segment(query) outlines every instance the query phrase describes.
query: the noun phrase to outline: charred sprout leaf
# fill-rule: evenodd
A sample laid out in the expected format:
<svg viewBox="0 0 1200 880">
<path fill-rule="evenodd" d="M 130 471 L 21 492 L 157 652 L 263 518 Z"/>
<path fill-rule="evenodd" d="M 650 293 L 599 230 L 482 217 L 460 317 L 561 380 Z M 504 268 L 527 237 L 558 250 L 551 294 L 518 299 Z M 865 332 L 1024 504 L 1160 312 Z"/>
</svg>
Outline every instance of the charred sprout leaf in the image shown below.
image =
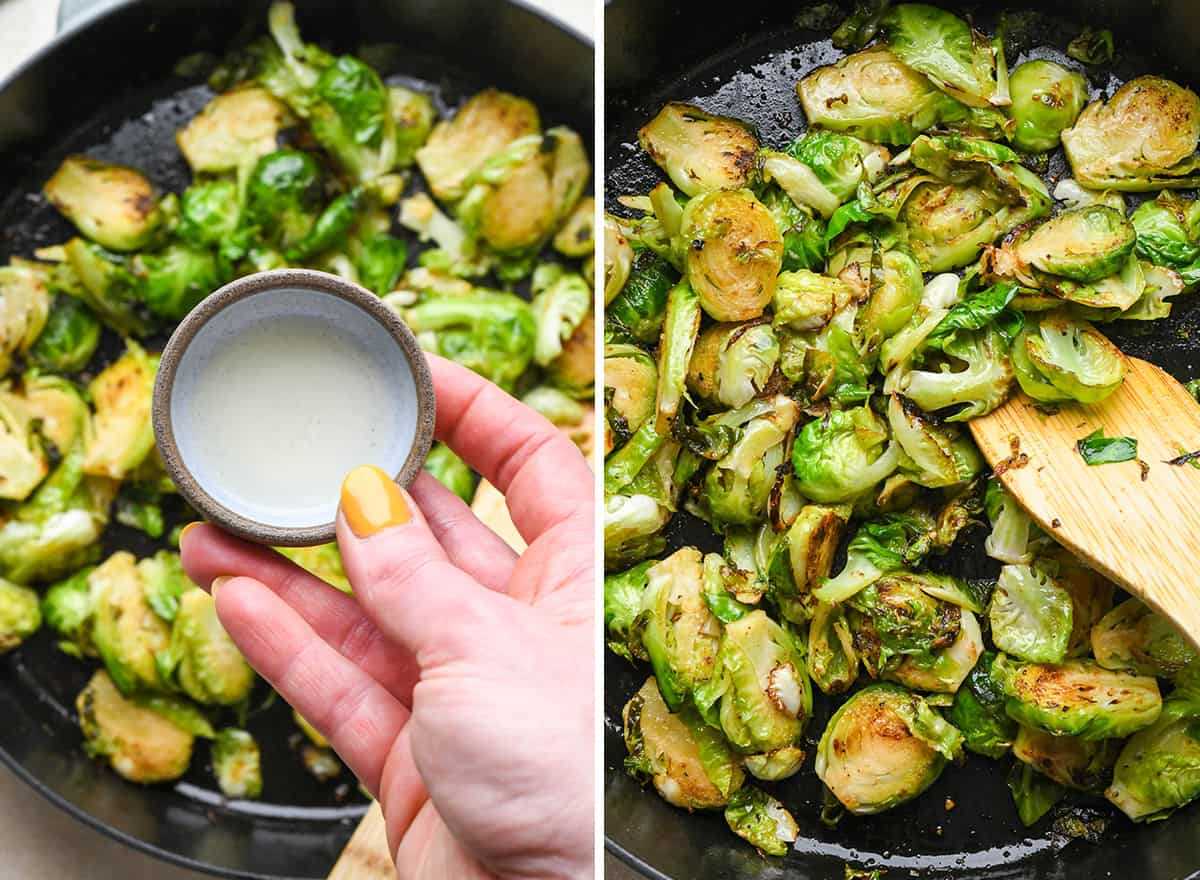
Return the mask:
<svg viewBox="0 0 1200 880">
<path fill-rule="evenodd" d="M 1098 794 L 1104 790 L 1112 776 L 1112 769 L 1120 749 L 1118 739 L 1086 740 L 1069 736 L 1056 736 L 1028 727 L 1021 727 L 1013 744 L 1013 755 L 1020 761 L 1034 768 L 1053 781 L 1068 788 Z"/>
<path fill-rule="evenodd" d="M 659 114 L 639 131 L 639 144 L 667 174 L 675 185 L 688 196 L 695 196 L 714 190 L 735 190 L 749 185 L 755 170 L 758 139 L 750 126 L 738 120 L 709 114 L 695 106 L 681 103 L 669 103 L 663 107 Z"/>
<path fill-rule="evenodd" d="M 1013 71 L 1010 78 L 1012 105 L 1011 111 L 1016 123 L 1012 143 L 1016 148 L 1029 152 L 1043 152 L 1055 149 L 1060 143 L 1062 131 L 1071 127 L 1087 102 L 1088 86 L 1084 77 L 1049 60 L 1035 59 L 1020 64 Z"/>
<path fill-rule="evenodd" d="M 744 786 L 732 795 L 724 813 L 727 822 L 734 833 L 751 843 L 761 852 L 777 856 L 786 855 L 800 831 L 794 819 L 780 801 L 753 786 Z"/>
<path fill-rule="evenodd" d="M 793 400 L 782 395 L 772 398 L 763 398 L 718 418 L 714 424 L 739 428 L 736 439 L 710 468 L 703 482 L 703 502 L 713 523 L 720 528 L 729 525 L 750 525 L 760 521 L 767 511 L 771 493 L 776 481 L 778 468 L 785 462 L 787 453 L 785 446 L 799 417 L 799 408 Z"/>
<path fill-rule="evenodd" d="M 1105 668 L 1168 678 L 1175 678 L 1196 659 L 1196 652 L 1171 623 L 1135 598 L 1129 598 L 1106 614 L 1091 631 L 1090 636 L 1092 650 L 1097 662 Z"/>
<path fill-rule="evenodd" d="M 946 718 L 963 733 L 965 747 L 969 750 L 994 759 L 1000 758 L 1009 752 L 1017 732 L 1017 724 L 1005 713 L 1003 692 L 990 671 L 997 655 L 986 650 L 956 693 Z"/>
<path fill-rule="evenodd" d="M 832 33 L 832 42 L 835 47 L 844 51 L 857 51 L 866 46 L 878 33 L 880 20 L 887 11 L 891 0 L 860 0 L 855 6 L 854 10 Z"/>
<path fill-rule="evenodd" d="M 442 443 L 435 443 L 424 463 L 424 469 L 430 473 L 441 483 L 468 504 L 474 496 L 477 480 L 476 476 L 469 466 L 449 447 Z"/>
<path fill-rule="evenodd" d="M 143 174 L 131 168 L 104 162 L 84 156 L 75 155 L 66 158 L 44 188 L 47 200 L 74 224 L 84 236 L 103 247 L 118 251 L 135 251 L 151 243 L 167 219 L 159 204 L 160 192 Z"/>
<path fill-rule="evenodd" d="M 1020 659 L 1048 663 L 1058 663 L 1065 659 L 1073 622 L 1073 606 L 1071 596 L 1063 586 L 1043 570 L 1029 565 L 1011 564 L 1002 567 L 996 587 L 992 595 L 988 613 L 993 641 L 998 649 Z"/>
<path fill-rule="evenodd" d="M 679 275 L 668 261 L 649 251 L 643 251 L 635 259 L 627 280 L 619 293 L 611 300 L 606 309 L 606 319 L 618 325 L 636 341 L 646 344 L 657 342 L 660 334 L 665 316 L 668 293 L 679 280 Z"/>
<path fill-rule="evenodd" d="M 234 728 L 225 728 L 218 732 L 212 746 L 212 756 L 213 768 L 220 790 L 225 797 L 239 799 L 255 799 L 260 797 L 262 789 L 261 759 L 258 744 L 248 732 Z"/>
<path fill-rule="evenodd" d="M 1029 764 L 1018 761 L 1014 763 L 1008 774 L 1008 784 L 1022 824 L 1027 827 L 1036 823 L 1058 803 L 1066 793 L 1066 788 L 1039 773 Z"/>
<path fill-rule="evenodd" d="M 101 325 L 92 311 L 80 300 L 65 295 L 56 295 L 51 305 L 46 322 L 28 354 L 29 361 L 38 368 L 55 373 L 67 373 L 79 371 L 87 365 L 99 344 Z"/>
<path fill-rule="evenodd" d="M 1137 442 L 1135 438 L 1121 437 L 1108 438 L 1103 436 L 1102 429 L 1098 429 L 1076 442 L 1080 456 L 1089 465 L 1096 465 L 1134 460 L 1137 456 Z"/>
<path fill-rule="evenodd" d="M 851 598 L 886 574 L 919 563 L 923 555 L 919 542 L 933 526 L 933 519 L 921 510 L 915 510 L 886 514 L 879 519 L 865 522 L 858 528 L 847 547 L 847 559 L 843 568 L 835 577 L 826 579 L 814 590 L 814 596 L 822 602 L 839 603 Z"/>
<path fill-rule="evenodd" d="M 1090 26 L 1086 28 L 1068 44 L 1066 51 L 1067 55 L 1086 64 L 1097 65 L 1109 63 L 1114 59 L 1114 41 L 1112 32 L 1108 30 L 1093 30 Z"/>
<path fill-rule="evenodd" d="M 983 461 L 969 438 L 953 425 L 936 423 L 900 395 L 894 393 L 888 400 L 887 415 L 892 435 L 910 461 L 901 463 L 901 470 L 910 476 L 915 483 L 931 488 L 954 486 L 967 482 L 983 469 Z"/>
</svg>

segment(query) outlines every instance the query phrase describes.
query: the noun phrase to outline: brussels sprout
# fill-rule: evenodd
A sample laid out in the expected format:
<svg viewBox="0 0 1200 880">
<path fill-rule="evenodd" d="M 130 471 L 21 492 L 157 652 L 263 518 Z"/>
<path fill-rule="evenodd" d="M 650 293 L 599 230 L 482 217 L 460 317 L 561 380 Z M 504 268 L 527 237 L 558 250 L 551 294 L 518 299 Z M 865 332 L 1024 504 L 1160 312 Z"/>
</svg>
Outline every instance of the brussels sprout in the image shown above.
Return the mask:
<svg viewBox="0 0 1200 880">
<path fill-rule="evenodd" d="M 816 773 L 842 805 L 853 814 L 866 815 L 882 812 L 918 796 L 939 777 L 948 759 L 958 759 L 962 748 L 962 735 L 930 708 L 924 699 L 895 685 L 875 684 L 858 691 L 835 712 L 821 737 L 815 763 Z"/>
<path fill-rule="evenodd" d="M 180 320 L 202 300 L 221 285 L 224 280 L 214 256 L 210 251 L 180 244 L 170 244 L 164 250 L 151 254 L 138 254 L 131 262 L 132 272 L 138 281 L 143 302 L 152 313 L 174 321 Z"/>
<path fill-rule="evenodd" d="M 713 809 L 723 807 L 744 782 L 744 773 L 736 758 L 720 734 L 704 722 L 692 707 L 686 705 L 678 713 L 670 712 L 652 676 L 623 708 L 624 737 L 629 755 L 626 759 L 626 769 L 637 779 L 648 779 L 667 802 L 686 809 Z"/>
<path fill-rule="evenodd" d="M 863 295 L 858 298 L 864 301 L 855 315 L 855 334 L 871 349 L 877 348 L 880 343 L 902 329 L 913 316 L 921 301 L 924 287 L 921 270 L 915 259 L 904 251 L 888 250 L 883 253 L 878 266 L 861 262 L 851 264 L 838 276 L 862 290 Z M 850 275 L 856 275 L 857 279 L 851 280 Z"/>
<path fill-rule="evenodd" d="M 307 115 L 312 135 L 347 173 L 360 182 L 375 181 L 392 170 L 396 163 L 397 149 L 391 99 L 388 91 L 374 70 L 353 56 L 343 55 L 329 61 L 318 74 L 309 91 L 300 102 L 291 101 L 294 110 Z"/>
<path fill-rule="evenodd" d="M 1076 209 L 1096 204 L 1106 205 L 1124 214 L 1125 210 L 1125 200 L 1121 193 L 1107 190 L 1103 191 L 1098 191 L 1085 188 L 1072 178 L 1067 177 L 1058 181 L 1053 191 L 1053 197 L 1064 204 L 1067 209 Z"/>
<path fill-rule="evenodd" d="M 604 364 L 605 411 L 608 434 L 606 452 L 623 445 L 633 434 L 655 414 L 655 398 L 658 380 L 657 366 L 653 357 L 638 347 L 623 343 L 606 344 Z"/>
<path fill-rule="evenodd" d="M 818 68 L 800 81 L 797 88 L 802 107 L 810 125 L 852 135 L 867 141 L 907 146 L 921 131 L 963 118 L 965 109 L 960 104 L 937 89 L 927 78 L 903 63 L 891 50 L 881 45 L 847 56 L 833 65 Z"/>
<path fill-rule="evenodd" d="M 45 324 L 27 354 L 31 364 L 44 370 L 61 373 L 81 371 L 89 362 L 99 343 L 101 326 L 93 312 L 81 301 L 70 296 L 56 295 Z"/>
<path fill-rule="evenodd" d="M 985 550 L 988 556 L 1005 563 L 1021 564 L 1030 562 L 1034 555 L 1029 543 L 1043 534 L 1024 510 L 1003 487 L 998 480 L 993 478 L 988 481 L 985 497 L 985 507 L 992 529 L 985 541 Z"/>
<path fill-rule="evenodd" d="M 771 214 L 782 236 L 784 247 L 781 267 L 786 271 L 805 269 L 820 271 L 824 266 L 827 254 L 826 225 L 821 219 L 814 216 L 806 209 L 799 207 L 781 190 L 776 187 L 766 188 L 762 196 L 763 203 Z"/>
<path fill-rule="evenodd" d="M 1152 678 L 1110 671 L 1089 660 L 1071 660 L 1059 665 L 1017 662 L 1000 655 L 992 669 L 1006 697 L 1005 709 L 1009 716 L 1020 723 L 1059 736 L 1078 736 L 1088 740 L 1123 737 L 1151 724 L 1158 718 L 1162 704 L 1157 682 Z"/>
<path fill-rule="evenodd" d="M 932 518 L 922 510 L 910 510 L 882 515 L 878 520 L 864 522 L 848 543 L 846 563 L 836 577 L 824 580 L 813 593 L 820 601 L 832 603 L 843 602 L 873 583 L 886 573 L 919 562 L 924 552 L 920 547 L 920 541 L 933 526 Z"/>
<path fill-rule="evenodd" d="M 717 191 L 693 198 L 684 210 L 681 233 L 688 246 L 686 260 L 687 276 L 705 311 L 716 321 L 743 321 L 758 317 L 772 298 L 782 262 L 783 244 L 781 235 L 769 211 L 747 191 Z"/>
<path fill-rule="evenodd" d="M 815 172 L 805 163 L 787 154 L 764 150 L 761 159 L 762 175 L 765 181 L 776 183 L 794 204 L 802 209 L 811 210 L 824 219 L 829 219 L 840 205 L 840 199 L 825 186 Z"/>
<path fill-rule="evenodd" d="M 1062 142 L 1075 179 L 1083 186 L 1099 190 L 1148 191 L 1160 188 L 1193 188 L 1200 182 L 1200 161 L 1195 154 L 1200 137 L 1200 100 L 1194 92 L 1169 80 L 1152 76 L 1142 76 L 1125 83 L 1107 101 L 1097 100 L 1086 107 L 1071 128 L 1062 132 Z"/>
<path fill-rule="evenodd" d="M 185 590 L 181 598 L 170 637 L 169 656 L 179 685 L 183 692 L 201 704 L 230 706 L 240 703 L 250 694 L 256 676 L 221 625 L 211 595 L 197 588 Z"/>
<path fill-rule="evenodd" d="M 1200 739 L 1197 735 L 1197 723 L 1200 719 L 1200 700 L 1193 686 L 1179 688 L 1166 699 L 1161 716 L 1154 724 L 1134 734 L 1124 746 L 1115 765 L 1112 783 L 1105 792 L 1106 798 L 1135 822 L 1145 822 L 1165 818 L 1200 795 Z"/>
<path fill-rule="evenodd" d="M 883 171 L 890 157 L 886 148 L 851 136 L 824 130 L 810 130 L 787 147 L 786 153 L 810 167 L 822 185 L 841 203 L 852 197 L 861 182 L 873 182 Z"/>
<path fill-rule="evenodd" d="M 773 579 L 772 596 L 785 619 L 798 624 L 803 623 L 811 617 L 817 604 L 815 593 L 828 576 L 850 513 L 847 505 L 832 506 L 809 504 L 802 507 L 782 538 L 779 553 L 785 553 L 786 571 L 784 576 Z"/>
<path fill-rule="evenodd" d="M 0 655 L 18 647 L 28 637 L 39 629 L 42 623 L 42 617 L 38 594 L 28 588 L 0 578 Z"/>
<path fill-rule="evenodd" d="M 66 158 L 43 188 L 47 200 L 78 228 L 83 235 L 102 246 L 117 251 L 135 251 L 151 243 L 166 219 L 159 203 L 159 190 L 143 175 L 134 169 L 74 154 Z"/>
<path fill-rule="evenodd" d="M 956 693 L 984 653 L 985 647 L 981 630 L 975 615 L 964 608 L 961 612 L 959 634 L 949 646 L 932 651 L 904 656 L 899 665 L 885 672 L 885 677 L 914 690 L 952 694 Z"/>
<path fill-rule="evenodd" d="M 407 168 L 415 162 L 417 152 L 429 138 L 436 120 L 436 114 L 431 97 L 400 86 L 387 87 L 389 111 L 394 129 L 395 153 L 393 168 Z"/>
<path fill-rule="evenodd" d="M 943 418 L 949 422 L 969 420 L 992 411 L 1006 400 L 1013 381 L 1013 368 L 1000 333 L 994 328 L 990 327 L 984 330 L 957 334 L 943 344 L 943 352 L 950 357 L 936 370 L 913 370 L 902 375 L 895 389 L 929 413 L 954 407 L 960 407 Z"/>
<path fill-rule="evenodd" d="M 435 443 L 424 463 L 424 469 L 434 476 L 437 480 L 468 504 L 474 495 L 477 478 L 466 463 L 449 447 L 442 443 Z"/>
<path fill-rule="evenodd" d="M 257 799 L 262 793 L 262 776 L 260 752 L 257 742 L 248 732 L 234 728 L 225 728 L 218 732 L 212 746 L 213 770 L 222 793 L 226 798 L 245 799 Z"/>
<path fill-rule="evenodd" d="M 685 392 L 687 374 L 700 324 L 701 300 L 686 280 L 678 283 L 669 292 L 658 358 L 658 381 L 656 399 L 656 430 L 661 434 L 667 434 L 674 421 Z"/>
<path fill-rule="evenodd" d="M 28 352 L 44 332 L 50 312 L 50 298 L 47 288 L 48 271 L 42 265 L 14 257 L 7 266 L 0 267 L 0 376 L 8 372 L 12 355 Z"/>
<path fill-rule="evenodd" d="M 721 632 L 719 623 L 709 610 L 703 598 L 703 566 L 701 553 L 694 548 L 685 547 L 648 569 L 647 584 L 642 601 L 642 640 L 664 699 L 675 712 L 694 689 L 712 676 Z"/>
<path fill-rule="evenodd" d="M 890 373 L 895 367 L 908 360 L 916 351 L 922 347 L 929 336 L 941 323 L 953 308 L 962 298 L 958 276 L 950 272 L 937 275 L 924 285 L 920 301 L 906 325 L 882 343 L 880 348 L 879 369 L 885 373 Z"/>
<path fill-rule="evenodd" d="M 1146 291 L 1146 280 L 1141 261 L 1131 256 L 1117 273 L 1090 284 L 1083 284 L 1056 276 L 1038 273 L 1037 284 L 1051 294 L 1084 307 L 1088 310 L 1110 309 L 1122 312 L 1134 306 Z"/>
<path fill-rule="evenodd" d="M 604 219 L 603 263 L 604 267 L 604 300 L 606 306 L 610 304 L 623 288 L 628 278 L 634 257 L 633 250 L 615 218 L 606 213 Z"/>
<path fill-rule="evenodd" d="M 554 236 L 553 243 L 555 250 L 567 257 L 581 258 L 593 255 L 595 240 L 594 215 L 596 203 L 592 197 L 584 196 L 575 206 Z"/>
<path fill-rule="evenodd" d="M 364 199 L 364 188 L 356 187 L 338 196 L 324 208 L 304 235 L 285 248 L 284 257 L 291 262 L 299 262 L 311 259 L 342 244 L 357 218 L 357 213 Z"/>
<path fill-rule="evenodd" d="M 812 711 L 812 693 L 804 659 L 791 635 L 759 608 L 725 625 L 713 678 L 694 696 L 702 714 L 719 699 L 719 719 L 721 728 L 733 749 L 746 754 L 764 754 L 799 745 Z M 798 762 L 790 762 L 796 770 Z"/>
<path fill-rule="evenodd" d="M 659 338 L 665 315 L 668 292 L 679 281 L 679 276 L 667 261 L 649 251 L 642 251 L 634 262 L 632 270 L 622 290 L 611 300 L 606 309 L 606 318 L 628 333 L 636 341 L 647 344 L 656 342 Z"/>
<path fill-rule="evenodd" d="M 952 425 L 935 423 L 903 396 L 893 393 L 889 398 L 887 410 L 888 423 L 894 438 L 909 460 L 901 463 L 901 470 L 909 475 L 917 484 L 932 488 L 951 486 L 967 482 L 983 469 L 983 461 L 970 438 Z"/>
<path fill-rule="evenodd" d="M 1183 275 L 1182 281 L 1190 288 L 1200 281 L 1200 273 L 1197 268 L 1200 263 L 1200 207 L 1195 199 L 1186 199 L 1172 192 L 1164 190 L 1155 199 L 1144 202 L 1132 213 L 1130 220 L 1136 232 L 1136 251 L 1139 256 L 1161 267 L 1176 269 Z"/>
<path fill-rule="evenodd" d="M 217 95 L 177 133 L 176 138 L 179 148 L 194 174 L 233 171 L 252 165 L 259 158 L 276 150 L 280 132 L 297 122 L 288 107 L 263 88 L 248 86 Z"/>
<path fill-rule="evenodd" d="M 1012 71 L 1009 84 L 1012 101 L 1011 113 L 1016 122 L 1012 142 L 1016 148 L 1029 152 L 1045 152 L 1055 149 L 1060 143 L 1062 131 L 1073 126 L 1088 97 L 1088 85 L 1083 76 L 1046 59 L 1034 59 L 1020 64 Z"/>
<path fill-rule="evenodd" d="M 546 380 L 562 392 L 584 400 L 591 400 L 595 376 L 595 316 L 590 307 L 572 334 L 563 342 L 561 354 L 546 367 Z M 588 287 L 589 299 L 592 293 Z"/>
<path fill-rule="evenodd" d="M 95 646 L 113 681 L 122 693 L 129 694 L 140 689 L 161 690 L 164 684 L 156 656 L 167 650 L 171 637 L 170 629 L 149 605 L 142 580 L 134 556 L 124 550 L 113 554 L 90 574 L 88 580 L 95 606 L 93 636 Z"/>
<path fill-rule="evenodd" d="M 803 269 L 797 271 L 783 272 L 778 276 L 773 298 L 774 324 L 777 329 L 787 328 L 799 331 L 819 330 L 830 322 L 836 314 L 846 308 L 854 300 L 854 290 L 843 281 Z"/>
<path fill-rule="evenodd" d="M 1106 398 L 1120 387 L 1128 368 L 1122 353 L 1088 322 L 1073 318 L 1063 309 L 1042 314 L 1036 319 L 1029 319 L 1013 344 L 1013 365 L 1022 390 L 1035 399 L 1050 402 L 1073 400 L 1083 403 L 1096 403 Z"/>
<path fill-rule="evenodd" d="M 748 324 L 723 323 L 712 325 L 700 334 L 690 360 L 687 381 L 689 390 L 701 398 L 731 408 L 739 408 L 749 403 L 766 389 L 779 360 L 779 343 L 772 326 L 766 323 Z"/>
<path fill-rule="evenodd" d="M 558 264 L 543 264 L 535 271 L 532 281 L 533 297 L 531 305 L 537 325 L 537 335 L 534 347 L 533 361 L 544 368 L 562 354 L 564 342 L 569 339 L 590 312 L 591 290 L 580 275 L 566 272 Z"/>
<path fill-rule="evenodd" d="M 727 453 L 714 463 L 706 475 L 703 486 L 703 500 L 715 525 L 751 525 L 760 521 L 765 513 L 771 491 L 776 482 L 777 470 L 785 461 L 787 452 L 785 445 L 799 418 L 799 406 L 788 397 L 780 395 L 755 402 L 724 417 L 730 423 L 740 425 L 740 434 Z"/>
<path fill-rule="evenodd" d="M 178 723 L 155 709 L 122 695 L 104 670 L 98 670 L 76 699 L 76 707 L 84 740 L 84 748 L 92 756 L 106 759 L 116 772 L 129 781 L 146 784 L 173 781 L 185 773 L 190 762 L 195 736 Z"/>
<path fill-rule="evenodd" d="M 813 681 L 822 692 L 833 695 L 844 693 L 852 686 L 858 675 L 859 658 L 854 643 L 854 635 L 846 618 L 845 606 L 818 602 L 813 610 L 812 619 L 809 627 L 807 665 Z"/>
<path fill-rule="evenodd" d="M 400 279 L 404 274 L 408 253 L 408 247 L 405 241 L 385 233 L 375 233 L 362 240 L 360 252 L 357 259 L 357 269 L 361 284 L 382 298 L 396 289 Z"/>
<path fill-rule="evenodd" d="M 284 248 L 292 247 L 310 232 L 319 214 L 322 184 L 320 167 L 312 155 L 294 150 L 280 150 L 263 156 L 256 163 L 246 185 L 245 206 L 242 222 L 259 230 L 265 239 Z"/>
<path fill-rule="evenodd" d="M 1007 783 L 1013 797 L 1019 818 L 1024 826 L 1028 827 L 1040 821 L 1067 793 L 1066 788 L 1038 772 L 1028 764 L 1018 761 L 1012 765 L 1007 778 Z"/>
<path fill-rule="evenodd" d="M 901 61 L 927 76 L 938 87 L 966 104 L 981 107 L 1009 105 L 1008 76 L 999 39 L 991 40 L 971 28 L 964 20 L 945 10 L 919 3 L 904 3 L 893 7 L 881 17 L 880 24 L 891 49 Z"/>
<path fill-rule="evenodd" d="M 179 555 L 170 551 L 160 550 L 152 557 L 145 558 L 137 562 L 137 572 L 141 580 L 146 602 L 155 613 L 166 622 L 171 623 L 176 618 L 182 594 L 194 586 L 184 573 Z"/>
<path fill-rule="evenodd" d="M 65 652 L 78 656 L 94 656 L 96 652 L 91 638 L 93 603 L 88 578 L 93 568 L 86 567 L 67 578 L 52 585 L 42 599 L 40 609 L 42 617 L 47 626 L 63 638 L 58 647 Z"/>
<path fill-rule="evenodd" d="M 749 125 L 738 120 L 709 114 L 697 107 L 683 103 L 673 102 L 665 105 L 652 120 L 640 129 L 638 136 L 640 145 L 667 174 L 675 185 L 689 197 L 715 190 L 737 190 L 749 184 L 754 174 L 758 149 L 758 139 Z"/>
<path fill-rule="evenodd" d="M 1114 739 L 1089 740 L 1068 736 L 1056 736 L 1030 727 L 1020 726 L 1012 747 L 1013 755 L 1020 761 L 1033 767 L 1046 776 L 1061 785 L 1074 789 L 1098 794 L 1104 790 L 1112 776 L 1112 767 L 1117 759 L 1120 743 Z"/>
<path fill-rule="evenodd" d="M 924 588 L 929 580 L 940 576 L 902 571 L 894 571 L 882 576 L 847 600 L 849 609 L 848 618 L 854 629 L 859 657 L 870 674 L 875 677 L 898 666 L 904 656 L 929 654 L 953 646 L 961 634 L 962 609 L 933 595 Z M 933 665 L 934 658 L 927 658 L 922 662 L 927 666 Z"/>
<path fill-rule="evenodd" d="M 310 547 L 275 548 L 277 552 L 289 559 L 300 567 L 344 593 L 352 593 L 352 587 L 345 573 L 342 559 L 336 541 L 327 544 Z"/>
<path fill-rule="evenodd" d="M 778 800 L 753 786 L 744 786 L 732 795 L 724 813 L 727 822 L 734 833 L 751 843 L 761 852 L 777 856 L 785 856 L 799 835 L 799 828 L 794 818 Z"/>
<path fill-rule="evenodd" d="M 514 295 L 476 288 L 470 294 L 462 296 L 431 296 L 404 312 L 405 319 L 425 349 L 456 361 L 506 389 L 511 389 L 530 363 L 536 338 L 536 322 L 528 304 Z"/>
<path fill-rule="evenodd" d="M 611 638 L 607 644 L 611 650 L 627 659 L 648 659 L 641 638 L 642 629 L 648 617 L 643 612 L 643 601 L 648 583 L 648 571 L 656 562 L 652 560 L 646 560 L 624 571 L 604 576 L 604 623 L 606 631 Z"/>
<path fill-rule="evenodd" d="M 6 390 L 0 393 L 0 498 L 21 501 L 26 499 L 42 481 L 49 471 L 49 463 L 39 435 L 39 427 L 22 398 Z"/>
<path fill-rule="evenodd" d="M 95 414 L 89 425 L 83 469 L 86 474 L 122 479 L 146 458 L 154 444 L 150 415 L 154 381 L 159 359 L 158 354 L 149 354 L 131 340 L 127 340 L 125 354 L 94 378 L 87 388 L 95 407 Z"/>
<path fill-rule="evenodd" d="M 1039 550 L 1036 566 L 1053 575 L 1055 581 L 1063 587 L 1070 596 L 1072 605 L 1072 623 L 1067 652 L 1069 658 L 1091 653 L 1091 634 L 1094 627 L 1113 607 L 1113 596 L 1115 588 L 1112 582 L 1086 566 L 1064 548 L 1053 544 L 1046 539 L 1041 542 L 1051 546 Z"/>
<path fill-rule="evenodd" d="M 1133 250 L 1136 237 L 1135 228 L 1121 212 L 1107 206 L 1098 204 L 1064 212 L 1040 225 L 1017 246 L 1018 258 L 1044 272 L 1084 283 L 1096 282 L 1120 270 Z"/>
<path fill-rule="evenodd" d="M 1145 675 L 1172 678 L 1196 659 L 1196 652 L 1171 623 L 1135 598 L 1129 598 L 1106 614 L 1091 631 L 1091 647 L 1097 662 L 1105 668 Z"/>
<path fill-rule="evenodd" d="M 475 95 L 462 105 L 452 119 L 438 122 L 424 145 L 416 151 L 416 160 L 435 197 L 442 201 L 455 201 L 465 195 L 467 178 L 483 163 L 522 136 L 537 134 L 541 129 L 537 110 L 530 101 L 490 88 Z"/>
<path fill-rule="evenodd" d="M 1020 659 L 1043 663 L 1059 663 L 1066 657 L 1073 620 L 1073 605 L 1071 596 L 1057 580 L 1039 568 L 1023 564 L 1009 564 L 1003 566 L 990 602 L 988 613 L 993 640 L 999 649 Z"/>
<path fill-rule="evenodd" d="M 807 423 L 797 435 L 792 453 L 792 461 L 798 489 L 807 497 L 815 501 L 829 503 L 853 500 L 892 473 L 899 463 L 899 445 L 889 441 L 885 424 L 866 405 L 848 410 L 835 410 L 820 419 Z"/>
<path fill-rule="evenodd" d="M 611 496 L 605 499 L 604 514 L 604 543 L 606 567 L 623 567 L 660 552 L 665 548 L 665 539 L 660 533 L 671 517 L 672 510 L 658 501 L 655 497 L 643 494 Z"/>
<path fill-rule="evenodd" d="M 992 674 L 992 667 L 996 657 L 995 652 L 985 651 L 956 693 L 946 719 L 963 733 L 965 747 L 970 751 L 995 759 L 1003 757 L 1010 749 L 1017 732 L 1017 724 L 1007 716 L 1004 708 L 1005 696 Z"/>
<path fill-rule="evenodd" d="M 156 323 L 142 300 L 138 284 L 123 258 L 81 238 L 73 238 L 62 247 L 73 282 L 68 291 L 86 304 L 104 324 L 122 334 L 143 337 L 150 335 Z"/>
</svg>

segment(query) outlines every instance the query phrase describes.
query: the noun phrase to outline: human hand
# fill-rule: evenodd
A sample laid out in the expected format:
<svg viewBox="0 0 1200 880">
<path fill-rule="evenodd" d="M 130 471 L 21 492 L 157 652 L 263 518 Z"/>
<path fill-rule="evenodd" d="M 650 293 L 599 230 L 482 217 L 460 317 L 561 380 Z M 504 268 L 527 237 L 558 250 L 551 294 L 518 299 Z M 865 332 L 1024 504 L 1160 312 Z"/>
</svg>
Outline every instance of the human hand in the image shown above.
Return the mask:
<svg viewBox="0 0 1200 880">
<path fill-rule="evenodd" d="M 254 668 L 324 736 L 381 805 L 397 870 L 402 878 L 587 877 L 593 868 L 593 479 L 578 449 L 546 420 L 462 366 L 430 356 L 438 408 L 435 434 L 505 494 L 514 523 L 530 547 L 519 557 L 478 519 L 460 499 L 424 472 L 406 494 L 377 469 L 358 468 L 345 480 L 336 533 L 354 596 L 341 593 L 269 549 L 245 543 L 208 524 L 189 528 L 181 541 L 182 562 L 193 582 L 212 589 L 221 622 Z"/>
</svg>

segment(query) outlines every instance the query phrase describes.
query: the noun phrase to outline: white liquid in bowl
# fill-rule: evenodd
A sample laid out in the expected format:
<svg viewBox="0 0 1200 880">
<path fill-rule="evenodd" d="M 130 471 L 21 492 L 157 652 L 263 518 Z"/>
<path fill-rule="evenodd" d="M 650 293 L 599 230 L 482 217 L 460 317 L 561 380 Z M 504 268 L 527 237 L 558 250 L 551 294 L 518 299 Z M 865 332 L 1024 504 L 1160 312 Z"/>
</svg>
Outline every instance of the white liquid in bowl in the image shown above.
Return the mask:
<svg viewBox="0 0 1200 880">
<path fill-rule="evenodd" d="M 248 518 L 269 525 L 298 528 L 324 525 L 335 518 L 342 479 L 355 465 L 374 464 L 393 474 L 401 469 L 415 436 L 415 388 L 402 353 L 385 329 L 355 305 L 314 291 L 291 290 L 256 294 L 225 308 L 198 331 L 180 362 L 172 399 L 172 421 L 181 458 L 203 489 L 219 503 Z"/>
</svg>

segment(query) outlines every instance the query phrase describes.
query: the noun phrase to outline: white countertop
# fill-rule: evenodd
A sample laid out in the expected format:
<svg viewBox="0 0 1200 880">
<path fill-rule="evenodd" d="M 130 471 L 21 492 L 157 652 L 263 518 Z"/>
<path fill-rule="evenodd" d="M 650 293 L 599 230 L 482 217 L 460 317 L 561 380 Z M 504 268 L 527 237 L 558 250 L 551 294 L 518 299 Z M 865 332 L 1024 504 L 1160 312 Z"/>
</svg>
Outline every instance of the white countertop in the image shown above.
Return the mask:
<svg viewBox="0 0 1200 880">
<path fill-rule="evenodd" d="M 127 848 L 77 822 L 41 798 L 12 774 L 0 769 L 0 853 L 4 853 L 0 873 L 1 880 L 110 880 L 200 880 L 208 876 L 170 866 Z M 58 0 L 0 0 L 0 80 L 53 35 L 58 11 Z M 585 34 L 594 34 L 593 3 L 589 0 L 529 0 L 532 4 L 548 10 Z"/>
</svg>

